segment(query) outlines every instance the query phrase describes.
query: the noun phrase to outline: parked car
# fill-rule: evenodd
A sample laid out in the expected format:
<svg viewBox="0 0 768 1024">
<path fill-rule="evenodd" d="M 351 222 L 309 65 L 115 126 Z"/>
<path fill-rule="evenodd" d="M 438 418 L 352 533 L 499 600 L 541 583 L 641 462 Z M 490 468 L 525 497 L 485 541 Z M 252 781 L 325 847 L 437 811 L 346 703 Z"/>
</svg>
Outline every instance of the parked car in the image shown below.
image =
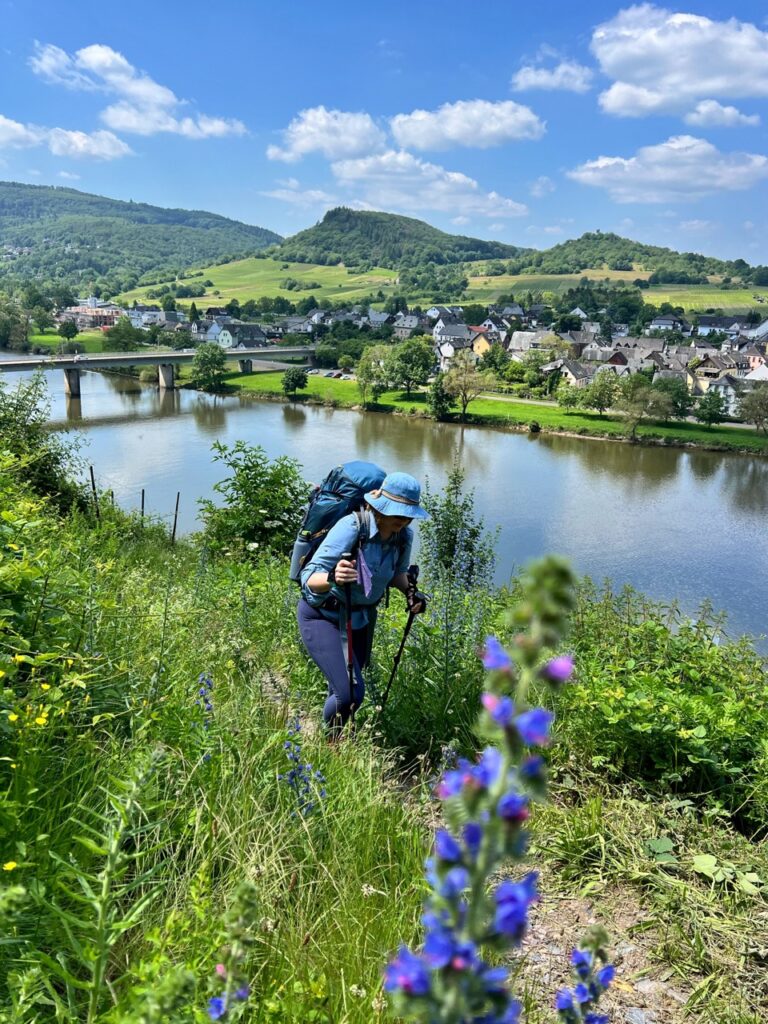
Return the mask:
<svg viewBox="0 0 768 1024">
<path fill-rule="evenodd" d="M 335 372 L 333 371 L 328 371 L 324 373 L 325 378 L 330 378 L 335 377 Z"/>
<path fill-rule="evenodd" d="M 332 373 L 331 372 L 330 376 L 336 379 L 340 379 L 343 375 L 341 371 L 336 371 Z"/>
<path fill-rule="evenodd" d="M 355 378 L 350 374 L 342 374 L 341 379 L 344 380 L 352 380 Z"/>
<path fill-rule="evenodd" d="M 310 369 L 307 371 L 308 375 L 316 375 L 320 373 L 320 369 L 312 368 L 314 369 Z"/>
</svg>

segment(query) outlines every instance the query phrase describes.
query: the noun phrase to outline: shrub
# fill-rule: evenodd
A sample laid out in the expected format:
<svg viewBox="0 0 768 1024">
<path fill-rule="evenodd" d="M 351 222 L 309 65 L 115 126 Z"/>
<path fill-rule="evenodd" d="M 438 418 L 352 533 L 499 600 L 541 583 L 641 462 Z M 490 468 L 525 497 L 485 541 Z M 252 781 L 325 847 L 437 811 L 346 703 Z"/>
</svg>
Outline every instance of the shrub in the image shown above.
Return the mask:
<svg viewBox="0 0 768 1024">
<path fill-rule="evenodd" d="M 284 456 L 271 462 L 263 448 L 238 441 L 231 448 L 218 442 L 213 445 L 214 459 L 223 463 L 232 474 L 213 486 L 222 499 L 222 505 L 206 498 L 199 501 L 204 527 L 204 538 L 208 547 L 217 552 L 227 551 L 257 553 L 270 550 L 288 553 L 295 537 L 302 517 L 304 503 L 308 494 L 308 486 L 302 479 L 299 462 Z"/>
</svg>

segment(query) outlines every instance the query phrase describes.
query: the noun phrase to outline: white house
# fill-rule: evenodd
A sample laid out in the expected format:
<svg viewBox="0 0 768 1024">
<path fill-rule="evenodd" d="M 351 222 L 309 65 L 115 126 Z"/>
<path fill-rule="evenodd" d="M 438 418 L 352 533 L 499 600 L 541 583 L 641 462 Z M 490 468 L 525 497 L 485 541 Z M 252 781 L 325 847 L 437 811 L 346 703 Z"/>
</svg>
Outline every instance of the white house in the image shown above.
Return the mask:
<svg viewBox="0 0 768 1024">
<path fill-rule="evenodd" d="M 254 323 L 231 323 L 223 326 L 216 340 L 218 345 L 226 349 L 242 346 L 247 347 L 265 346 L 268 342 L 267 337 L 259 325 Z"/>
<path fill-rule="evenodd" d="M 749 330 L 743 332 L 744 336 L 753 341 L 768 339 L 768 319 L 765 319 L 761 324 Z"/>
<path fill-rule="evenodd" d="M 473 362 L 477 362 L 479 357 L 473 350 L 469 339 L 459 339 L 455 338 L 441 342 L 436 348 L 440 371 L 445 371 L 449 369 L 452 361 L 457 352 L 462 351 L 466 351 L 469 357 Z"/>
<path fill-rule="evenodd" d="M 472 333 L 467 325 L 458 323 L 445 323 L 440 318 L 433 328 L 433 338 L 436 345 L 438 346 L 444 342 L 470 342 Z"/>
</svg>

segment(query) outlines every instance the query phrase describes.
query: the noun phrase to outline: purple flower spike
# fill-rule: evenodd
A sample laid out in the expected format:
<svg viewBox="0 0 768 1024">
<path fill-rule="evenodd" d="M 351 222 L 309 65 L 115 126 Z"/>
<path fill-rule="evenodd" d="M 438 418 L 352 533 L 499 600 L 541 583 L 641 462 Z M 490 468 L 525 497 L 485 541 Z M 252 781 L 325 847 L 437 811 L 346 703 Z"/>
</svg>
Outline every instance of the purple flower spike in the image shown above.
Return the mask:
<svg viewBox="0 0 768 1024">
<path fill-rule="evenodd" d="M 488 712 L 493 721 L 500 726 L 505 727 L 511 723 L 514 715 L 514 705 L 511 698 L 507 696 L 501 696 L 491 693 L 485 693 L 481 696 L 483 705 Z"/>
<path fill-rule="evenodd" d="M 536 708 L 515 717 L 515 725 L 522 740 L 525 744 L 533 746 L 544 746 L 548 744 L 550 739 L 550 729 L 554 718 L 554 714 L 542 708 Z"/>
<path fill-rule="evenodd" d="M 536 884 L 538 876 L 536 872 L 531 872 L 520 882 L 505 881 L 498 886 L 495 893 L 496 909 L 494 924 L 498 932 L 509 936 L 514 945 L 520 943 L 527 927 L 528 919 L 528 910 L 531 904 L 538 899 Z"/>
<path fill-rule="evenodd" d="M 212 997 L 209 1002 L 208 1009 L 208 1014 L 211 1020 L 219 1020 L 226 1014 L 226 1003 L 224 997 Z"/>
<path fill-rule="evenodd" d="M 486 639 L 485 646 L 481 655 L 482 662 L 486 670 L 493 671 L 508 672 L 511 667 L 511 658 L 498 639 L 489 635 Z"/>
<path fill-rule="evenodd" d="M 408 948 L 403 946 L 399 951 L 398 955 L 385 969 L 384 990 L 391 992 L 399 989 L 408 994 L 416 996 L 426 995 L 430 988 L 430 979 L 427 966 L 422 958 L 412 953 Z"/>
<path fill-rule="evenodd" d="M 499 750 L 494 747 L 488 747 L 483 752 L 480 761 L 472 770 L 472 778 L 476 786 L 480 788 L 489 788 L 496 780 L 500 771 L 502 762 L 502 756 Z"/>
<path fill-rule="evenodd" d="M 441 969 L 449 964 L 454 953 L 454 939 L 452 933 L 444 928 L 438 927 L 428 933 L 425 940 L 423 950 L 424 957 L 432 969 Z"/>
<path fill-rule="evenodd" d="M 469 875 L 465 868 L 461 867 L 455 867 L 448 871 L 439 886 L 439 893 L 446 899 L 451 900 L 457 898 L 469 885 Z"/>
<path fill-rule="evenodd" d="M 455 863 L 460 861 L 462 856 L 461 848 L 455 838 L 446 830 L 441 829 L 437 831 L 435 838 L 435 853 L 440 861 L 451 863 Z"/>
<path fill-rule="evenodd" d="M 520 774 L 523 778 L 532 782 L 542 782 L 544 778 L 545 762 L 541 756 L 537 755 L 532 755 L 524 760 L 520 767 Z"/>
<path fill-rule="evenodd" d="M 543 678 L 554 684 L 562 684 L 568 681 L 574 670 L 574 659 L 572 655 L 571 654 L 561 655 L 552 659 L 543 666 L 540 673 Z"/>
<path fill-rule="evenodd" d="M 582 983 L 578 983 L 574 989 L 574 995 L 577 1001 L 582 1004 L 588 1003 L 592 1001 L 592 994 L 587 986 Z"/>
</svg>

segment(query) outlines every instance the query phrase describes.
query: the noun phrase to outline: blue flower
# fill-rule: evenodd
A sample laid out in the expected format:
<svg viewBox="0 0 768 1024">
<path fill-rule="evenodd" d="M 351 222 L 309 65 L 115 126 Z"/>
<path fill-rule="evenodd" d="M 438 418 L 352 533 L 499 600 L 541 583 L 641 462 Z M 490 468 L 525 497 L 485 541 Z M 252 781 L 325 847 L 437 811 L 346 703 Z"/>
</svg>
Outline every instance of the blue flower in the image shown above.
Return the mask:
<svg viewBox="0 0 768 1024">
<path fill-rule="evenodd" d="M 551 725 L 554 719 L 554 714 L 542 708 L 536 708 L 518 715 L 515 719 L 514 723 L 523 742 L 528 745 L 537 746 L 544 746 L 549 742 Z"/>
<path fill-rule="evenodd" d="M 451 960 L 454 950 L 455 941 L 451 932 L 447 928 L 438 927 L 428 932 L 424 942 L 423 953 L 424 957 L 432 968 L 439 969 L 445 967 Z"/>
<path fill-rule="evenodd" d="M 238 988 L 235 992 L 235 998 L 240 1001 L 244 1001 L 248 999 L 250 995 L 250 987 L 246 984 Z"/>
<path fill-rule="evenodd" d="M 574 1009 L 573 995 L 569 989 L 563 989 L 557 993 L 555 1001 L 555 1008 L 559 1011 L 565 1011 Z"/>
<path fill-rule="evenodd" d="M 226 1003 L 224 997 L 212 997 L 209 1002 L 208 1009 L 208 1015 L 213 1020 L 220 1020 L 226 1013 Z"/>
<path fill-rule="evenodd" d="M 510 937 L 513 943 L 520 944 L 528 923 L 528 910 L 531 904 L 538 899 L 536 884 L 538 876 L 537 872 L 531 872 L 520 882 L 504 881 L 497 888 L 495 894 L 496 909 L 494 923 L 497 931 Z"/>
<path fill-rule="evenodd" d="M 554 684 L 564 684 L 571 676 L 574 669 L 574 660 L 571 655 L 567 654 L 552 659 L 543 666 L 540 672 L 542 678 Z"/>
<path fill-rule="evenodd" d="M 422 958 L 412 953 L 407 947 L 403 946 L 399 951 L 397 956 L 385 969 L 384 989 L 390 992 L 401 990 L 405 993 L 416 996 L 426 995 L 430 989 L 430 978 L 427 966 Z"/>
<path fill-rule="evenodd" d="M 523 822 L 529 817 L 528 796 L 511 791 L 501 797 L 497 806 L 497 813 L 503 820 L 511 822 Z"/>
<path fill-rule="evenodd" d="M 540 755 L 532 755 L 523 760 L 520 766 L 520 774 L 523 778 L 532 782 L 540 782 L 544 781 L 545 761 Z"/>
<path fill-rule="evenodd" d="M 489 635 L 486 639 L 484 648 L 481 655 L 482 662 L 487 671 L 509 671 L 511 664 L 511 658 L 498 639 Z"/>
<path fill-rule="evenodd" d="M 488 747 L 483 752 L 480 761 L 474 768 L 472 772 L 473 781 L 481 787 L 486 788 L 490 787 L 496 780 L 499 774 L 502 763 L 502 754 L 496 747 Z"/>
<path fill-rule="evenodd" d="M 571 956 L 570 962 L 576 973 L 580 979 L 585 980 L 589 975 L 592 968 L 593 960 L 593 955 L 588 951 L 578 949 L 574 949 Z"/>
<path fill-rule="evenodd" d="M 449 870 L 439 885 L 438 892 L 446 899 L 450 900 L 454 899 L 462 893 L 469 885 L 469 875 L 465 868 L 460 867 L 456 867 Z"/>
<path fill-rule="evenodd" d="M 574 995 L 577 1001 L 581 1004 L 589 1003 L 593 1000 L 593 996 L 588 987 L 582 983 L 578 983 L 574 989 Z"/>
<path fill-rule="evenodd" d="M 609 987 L 615 976 L 615 967 L 612 965 L 606 965 L 597 972 L 596 978 L 599 985 L 604 989 Z"/>
<path fill-rule="evenodd" d="M 455 838 L 447 830 L 441 829 L 437 831 L 435 838 L 435 852 L 439 860 L 446 862 L 459 862 L 462 858 L 462 853 L 461 848 Z"/>
<path fill-rule="evenodd" d="M 484 693 L 481 698 L 483 705 L 494 722 L 500 726 L 507 727 L 512 721 L 514 714 L 514 704 L 511 698 L 507 696 L 502 696 L 492 693 Z"/>
<path fill-rule="evenodd" d="M 477 857 L 483 837 L 483 830 L 481 825 L 475 822 L 469 822 L 464 827 L 462 831 L 463 839 L 468 853 L 473 860 Z"/>
<path fill-rule="evenodd" d="M 479 976 L 486 993 L 493 995 L 503 994 L 505 990 L 505 984 L 508 978 L 508 972 L 506 968 L 502 967 L 496 967 L 494 968 L 487 968 L 481 972 Z"/>
<path fill-rule="evenodd" d="M 584 1024 L 610 1024 L 610 1019 L 608 1015 L 599 1014 L 590 1012 L 585 1015 L 584 1020 Z"/>
</svg>

